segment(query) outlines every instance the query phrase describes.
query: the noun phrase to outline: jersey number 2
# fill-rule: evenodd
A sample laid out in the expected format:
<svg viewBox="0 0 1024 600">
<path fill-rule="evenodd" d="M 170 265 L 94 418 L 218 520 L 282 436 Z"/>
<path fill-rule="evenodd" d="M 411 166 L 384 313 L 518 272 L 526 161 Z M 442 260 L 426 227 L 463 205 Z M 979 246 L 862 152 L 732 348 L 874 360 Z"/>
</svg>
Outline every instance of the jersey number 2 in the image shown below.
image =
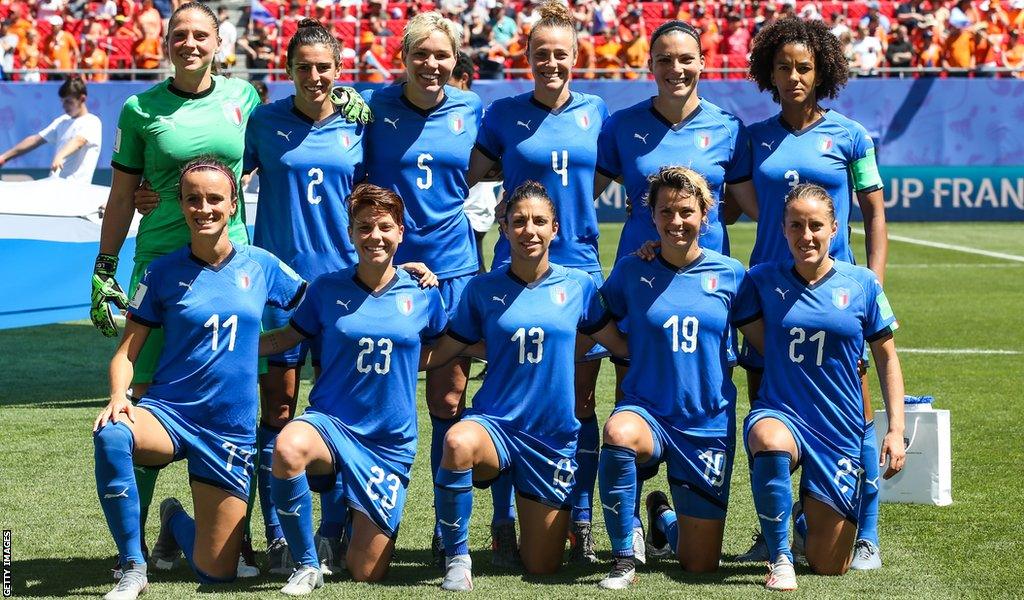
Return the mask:
<svg viewBox="0 0 1024 600">
<path fill-rule="evenodd" d="M 320 168 L 314 167 L 309 169 L 308 174 L 310 180 L 307 186 L 307 200 L 310 204 L 315 205 L 319 204 L 322 200 L 321 196 L 315 193 L 314 188 L 317 185 L 322 184 L 324 179 L 323 172 Z"/>
</svg>

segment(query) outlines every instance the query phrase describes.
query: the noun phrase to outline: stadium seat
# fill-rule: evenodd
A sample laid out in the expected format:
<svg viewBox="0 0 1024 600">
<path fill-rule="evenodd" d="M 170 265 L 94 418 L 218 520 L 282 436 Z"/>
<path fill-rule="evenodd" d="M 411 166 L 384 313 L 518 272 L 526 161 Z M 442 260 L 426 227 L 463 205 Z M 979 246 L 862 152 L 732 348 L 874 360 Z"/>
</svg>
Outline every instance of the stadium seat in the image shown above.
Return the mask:
<svg viewBox="0 0 1024 600">
<path fill-rule="evenodd" d="M 298 27 L 298 23 L 294 16 L 288 16 L 281 20 L 281 37 L 290 39 L 295 33 Z"/>
<path fill-rule="evenodd" d="M 868 10 L 867 3 L 856 0 L 846 4 L 846 14 L 850 24 L 858 22 L 861 18 L 867 14 Z"/>
<path fill-rule="evenodd" d="M 48 21 L 44 19 L 36 20 L 35 28 L 39 35 L 39 46 L 42 48 L 49 40 L 53 32 L 53 25 Z"/>
<path fill-rule="evenodd" d="M 406 25 L 409 21 L 405 19 L 389 19 L 386 25 L 388 30 L 398 37 L 402 36 Z"/>
<path fill-rule="evenodd" d="M 824 21 L 829 22 L 834 14 L 843 14 L 845 11 L 845 3 L 838 0 L 827 0 L 819 3 L 819 8 Z"/>
</svg>

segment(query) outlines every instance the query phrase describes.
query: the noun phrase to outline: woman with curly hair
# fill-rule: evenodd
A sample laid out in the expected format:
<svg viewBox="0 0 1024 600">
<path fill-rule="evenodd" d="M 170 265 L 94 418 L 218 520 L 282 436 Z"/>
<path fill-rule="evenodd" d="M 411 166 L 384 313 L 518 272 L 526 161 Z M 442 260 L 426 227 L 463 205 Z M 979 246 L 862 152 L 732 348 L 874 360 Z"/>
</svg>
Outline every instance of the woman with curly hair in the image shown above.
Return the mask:
<svg viewBox="0 0 1024 600">
<path fill-rule="evenodd" d="M 761 90 L 770 91 L 781 113 L 749 127 L 753 154 L 753 179 L 760 205 L 757 235 L 749 266 L 790 258 L 782 227 L 784 200 L 790 190 L 803 183 L 819 184 L 835 202 L 836 233 L 830 247 L 830 255 L 840 262 L 855 263 L 849 226 L 854 194 L 863 214 L 868 268 L 883 282 L 888 248 L 881 179 L 878 172 L 873 143 L 863 125 L 819 104 L 822 98 L 835 98 L 848 80 L 848 65 L 839 42 L 823 22 L 787 18 L 765 27 L 753 41 L 749 74 Z M 861 364 L 865 419 L 863 460 L 865 490 L 858 520 L 859 525 L 853 569 L 871 569 L 881 567 L 877 534 L 878 461 L 866 457 L 877 455 L 869 396 L 863 379 L 867 366 L 866 355 Z M 739 363 L 748 371 L 748 388 L 752 399 L 758 395 L 764 366 L 763 358 L 748 344 L 744 344 Z M 739 559 L 758 561 L 770 559 L 759 534 L 752 549 Z M 797 536 L 804 532 L 802 517 L 797 515 Z"/>
</svg>

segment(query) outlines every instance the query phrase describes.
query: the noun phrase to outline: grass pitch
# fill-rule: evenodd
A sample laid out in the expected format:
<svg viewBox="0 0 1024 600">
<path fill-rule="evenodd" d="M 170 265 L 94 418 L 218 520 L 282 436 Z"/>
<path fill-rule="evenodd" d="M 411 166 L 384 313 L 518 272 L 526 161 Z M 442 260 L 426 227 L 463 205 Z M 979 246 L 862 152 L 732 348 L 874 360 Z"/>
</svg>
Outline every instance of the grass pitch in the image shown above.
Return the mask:
<svg viewBox="0 0 1024 600">
<path fill-rule="evenodd" d="M 947 597 L 1024 597 L 1024 571 L 1017 560 L 1024 554 L 1024 524 L 1020 501 L 1024 478 L 1024 444 L 1020 442 L 1021 392 L 1024 387 L 1024 323 L 1019 314 L 1024 291 L 1024 262 L 893 241 L 886 289 L 902 326 L 896 337 L 898 348 L 946 353 L 906 352 L 901 355 L 908 393 L 935 395 L 937 407 L 952 410 L 954 505 L 942 508 L 887 504 L 881 506 L 881 538 L 885 567 L 879 571 L 824 578 L 799 570 L 800 597 Z M 16 597 L 97 597 L 110 589 L 114 549 L 97 502 L 92 469 L 91 423 L 107 396 L 106 365 L 115 343 L 100 337 L 86 321 L 0 332 L 4 361 L 0 390 L 0 529 L 11 530 L 13 591 Z M 429 426 L 426 410 L 420 412 L 421 443 L 396 555 L 387 583 L 369 586 L 334 577 L 317 597 L 402 598 L 439 595 L 440 573 L 427 566 L 432 517 L 428 454 Z M 608 566 L 567 566 L 556 576 L 542 580 L 490 568 L 488 539 L 490 494 L 477 492 L 471 537 L 477 597 L 525 598 L 612 595 L 595 587 Z M 716 575 L 686 577 L 673 561 L 661 561 L 639 569 L 639 583 L 624 595 L 631 597 L 714 597 L 763 596 L 764 565 L 726 563 Z M 892 224 L 891 234 L 1022 256 L 1024 252 L 1020 224 L 956 224 Z M 218 588 L 198 587 L 184 566 L 172 573 L 152 573 L 150 598 L 167 598 L 219 592 L 221 597 L 275 596 L 283 581 L 267 576 Z M 755 521 L 744 454 L 737 455 L 723 552 L 732 556 L 746 550 Z M 180 463 L 165 469 L 158 484 L 157 500 L 175 494 L 189 506 L 185 467 Z M 605 364 L 598 387 L 598 414 L 603 421 L 612 409 L 614 370 Z M 730 229 L 735 256 L 748 257 L 754 227 L 741 224 Z M 616 246 L 619 227 L 607 224 L 602 230 L 602 254 L 608 267 Z M 598 511 L 594 512 L 599 555 L 607 560 L 610 547 Z M 737 372 L 740 419 L 747 410 L 744 376 Z M 257 549 L 265 545 L 258 508 L 253 529 Z M 955 353 L 951 350 L 1000 350 L 1017 354 Z M 155 540 L 158 524 L 155 514 L 149 519 L 148 537 Z M 663 478 L 647 484 L 645 491 L 666 487 Z M 873 381 L 875 406 L 882 407 L 877 382 Z M 854 236 L 854 244 L 863 247 L 863 237 Z"/>
</svg>

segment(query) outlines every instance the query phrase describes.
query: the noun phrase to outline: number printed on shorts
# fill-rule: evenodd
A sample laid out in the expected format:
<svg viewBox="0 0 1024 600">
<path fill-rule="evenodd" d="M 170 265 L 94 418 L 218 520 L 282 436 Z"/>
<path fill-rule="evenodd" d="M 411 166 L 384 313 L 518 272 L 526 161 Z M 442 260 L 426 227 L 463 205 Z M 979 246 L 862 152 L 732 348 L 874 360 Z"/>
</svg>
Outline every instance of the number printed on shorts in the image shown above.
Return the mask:
<svg viewBox="0 0 1024 600">
<path fill-rule="evenodd" d="M 724 451 L 712 450 L 708 449 L 699 453 L 698 458 L 705 466 L 703 474 L 708 483 L 715 487 L 721 487 L 725 481 L 726 465 L 726 455 Z"/>
<path fill-rule="evenodd" d="M 554 467 L 553 484 L 564 491 L 568 491 L 574 480 L 574 476 L 575 468 L 571 459 L 564 458 L 555 462 L 548 459 L 548 464 Z"/>
<path fill-rule="evenodd" d="M 372 371 L 378 374 L 385 375 L 390 372 L 390 359 L 393 348 L 393 342 L 388 338 L 381 338 L 376 341 L 369 337 L 365 337 L 360 339 L 358 343 L 361 350 L 357 356 L 357 371 L 364 374 Z M 379 359 L 375 356 L 379 353 Z"/>
<path fill-rule="evenodd" d="M 789 357 L 791 361 L 798 364 L 803 362 L 806 356 L 799 350 L 798 346 L 806 342 L 816 343 L 815 362 L 815 366 L 821 366 L 823 361 L 823 353 L 826 335 L 824 331 L 819 331 L 808 337 L 804 329 L 797 327 L 792 327 L 789 332 L 792 337 L 789 347 Z"/>
<path fill-rule="evenodd" d="M 430 153 L 421 153 L 417 159 L 417 167 L 426 174 L 422 177 L 417 177 L 416 182 L 417 187 L 422 190 L 426 190 L 432 188 L 432 171 L 428 163 L 434 159 Z"/>
<path fill-rule="evenodd" d="M 699 321 L 695 316 L 687 316 L 680 321 L 679 316 L 673 315 L 662 324 L 664 329 L 671 329 L 672 345 L 672 352 L 694 353 L 697 348 Z"/>
<path fill-rule="evenodd" d="M 401 487 L 401 481 L 396 474 L 386 474 L 384 470 L 380 467 L 376 465 L 370 468 L 371 478 L 367 481 L 366 488 L 367 493 L 371 500 L 378 501 L 382 508 L 386 510 L 391 510 L 396 506 L 398 493 Z M 375 486 L 379 487 L 386 492 L 382 494 L 377 493 L 374 489 Z"/>
<path fill-rule="evenodd" d="M 848 458 L 844 457 L 837 461 L 838 469 L 834 476 L 834 483 L 838 485 L 840 493 L 847 494 L 851 487 L 844 482 L 847 476 L 853 476 L 853 484 L 852 489 L 854 490 L 853 498 L 859 497 L 861 477 L 863 469 L 859 467 L 855 467 L 852 461 Z"/>
<path fill-rule="evenodd" d="M 229 453 L 225 462 L 225 468 L 229 475 L 240 484 L 245 484 L 244 479 L 233 472 L 233 467 L 241 465 L 243 474 L 247 474 L 251 468 L 250 458 L 255 452 L 244 450 L 229 442 L 222 442 L 221 447 Z"/>
<path fill-rule="evenodd" d="M 323 183 L 324 177 L 323 172 L 320 168 L 314 167 L 309 169 L 308 174 L 310 180 L 307 186 L 307 200 L 310 204 L 315 205 L 319 204 L 322 200 L 321 196 L 315 193 L 315 186 Z"/>
<path fill-rule="evenodd" d="M 518 355 L 518 363 L 523 364 L 527 363 L 536 364 L 540 363 L 543 357 L 544 330 L 539 327 L 532 327 L 528 329 L 520 327 L 512 336 L 511 340 L 519 344 Z"/>
<path fill-rule="evenodd" d="M 219 314 L 214 314 L 204 323 L 204 328 L 212 328 L 211 350 L 216 352 L 219 348 L 220 336 L 220 329 L 230 330 L 228 333 L 228 345 L 227 349 L 229 352 L 234 350 L 238 319 L 237 315 L 233 315 L 221 321 Z"/>
</svg>

